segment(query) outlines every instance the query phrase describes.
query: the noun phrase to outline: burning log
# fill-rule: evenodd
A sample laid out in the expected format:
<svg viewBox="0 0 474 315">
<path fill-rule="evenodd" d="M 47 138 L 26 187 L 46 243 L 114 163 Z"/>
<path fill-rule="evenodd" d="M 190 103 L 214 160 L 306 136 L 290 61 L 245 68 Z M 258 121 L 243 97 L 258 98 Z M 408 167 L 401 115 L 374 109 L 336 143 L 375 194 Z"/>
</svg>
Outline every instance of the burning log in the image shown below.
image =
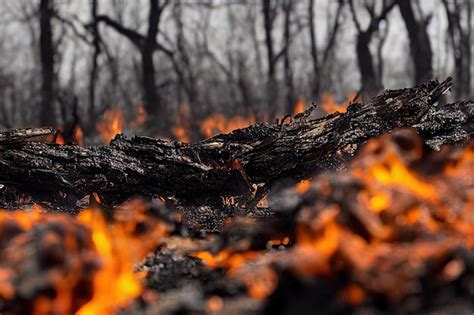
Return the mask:
<svg viewBox="0 0 474 315">
<path fill-rule="evenodd" d="M 474 104 L 469 102 L 450 104 L 444 106 L 436 105 L 437 101 L 451 87 L 451 78 L 442 82 L 434 81 L 412 88 L 397 90 L 389 90 L 374 98 L 368 104 L 350 103 L 346 113 L 335 113 L 319 119 L 309 120 L 310 110 L 275 124 L 260 123 L 226 134 L 220 134 L 200 142 L 192 144 L 141 137 L 126 138 L 120 134 L 107 146 L 84 148 L 74 145 L 61 145 L 45 142 L 23 141 L 20 132 L 13 139 L 6 133 L 0 134 L 0 205 L 11 208 L 19 205 L 18 197 L 25 193 L 34 201 L 56 206 L 75 208 L 77 202 L 95 191 L 107 201 L 119 202 L 135 195 L 173 197 L 184 203 L 214 205 L 222 204 L 222 198 L 234 197 L 240 205 L 250 202 L 254 195 L 261 197 L 266 188 L 283 178 L 308 179 L 318 170 L 342 169 L 347 159 L 353 156 L 361 145 L 371 138 L 400 127 L 415 127 L 430 147 L 438 148 L 445 143 L 458 143 L 467 141 L 473 133 Z M 261 188 L 255 193 L 255 187 Z"/>
<path fill-rule="evenodd" d="M 369 141 L 344 172 L 326 172 L 311 181 L 304 181 L 290 186 L 282 184 L 268 196 L 268 205 L 276 212 L 274 216 L 258 220 L 246 216 L 229 221 L 221 233 L 204 238 L 194 238 L 187 232 L 180 231 L 181 217 L 157 198 L 154 205 L 135 200 L 115 208 L 112 214 L 94 204 L 76 216 L 49 213 L 38 208 L 34 211 L 0 212 L 0 313 L 51 313 L 110 314 L 121 311 L 128 314 L 187 313 L 253 314 L 309 313 L 316 308 L 325 314 L 367 313 L 374 314 L 396 314 L 469 313 L 473 308 L 474 262 L 474 141 L 463 147 L 445 146 L 437 152 L 425 146 L 412 128 L 400 130 Z"/>
<path fill-rule="evenodd" d="M 221 234 L 203 251 L 196 252 L 192 255 L 201 259 L 211 270 L 224 272 L 227 282 L 231 279 L 245 287 L 248 296 L 264 302 L 256 309 L 265 309 L 262 313 L 277 314 L 310 313 L 316 308 L 325 314 L 346 314 L 350 313 L 393 314 L 466 313 L 472 309 L 474 277 L 474 224 L 473 207 L 474 141 L 460 149 L 449 145 L 437 152 L 425 147 L 413 130 L 405 129 L 369 141 L 344 172 L 326 172 L 305 185 L 289 186 L 269 198 L 278 198 L 276 204 L 293 211 L 296 229 L 287 235 L 288 241 L 282 240 L 278 249 L 257 247 L 263 242 L 273 245 L 278 234 L 263 236 L 263 231 L 269 231 L 268 221 L 255 224 L 236 219 L 232 228 Z M 230 238 L 238 238 L 240 245 L 235 241 L 226 242 Z M 282 201 L 291 199 L 295 200 L 284 205 Z M 262 236 L 257 240 L 252 236 L 257 233 Z"/>
</svg>

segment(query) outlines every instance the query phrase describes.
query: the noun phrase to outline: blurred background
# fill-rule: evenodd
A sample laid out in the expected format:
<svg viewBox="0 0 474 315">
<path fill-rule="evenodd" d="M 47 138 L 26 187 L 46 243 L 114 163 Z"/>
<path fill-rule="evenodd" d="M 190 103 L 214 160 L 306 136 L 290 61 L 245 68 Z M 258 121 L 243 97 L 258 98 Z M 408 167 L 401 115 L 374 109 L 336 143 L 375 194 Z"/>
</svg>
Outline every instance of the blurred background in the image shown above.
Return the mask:
<svg viewBox="0 0 474 315">
<path fill-rule="evenodd" d="M 227 0 L 0 0 L 0 129 L 46 125 L 55 126 L 64 130 L 59 141 L 85 143 L 108 142 L 117 132 L 136 133 L 186 141 L 194 141 L 258 121 L 273 121 L 277 117 L 300 111 L 313 102 L 320 104 L 318 115 L 344 109 L 346 104 L 358 94 L 363 101 L 385 88 L 407 87 L 434 78 L 455 77 L 454 99 L 469 99 L 472 95 L 472 3 L 468 0 Z"/>
</svg>

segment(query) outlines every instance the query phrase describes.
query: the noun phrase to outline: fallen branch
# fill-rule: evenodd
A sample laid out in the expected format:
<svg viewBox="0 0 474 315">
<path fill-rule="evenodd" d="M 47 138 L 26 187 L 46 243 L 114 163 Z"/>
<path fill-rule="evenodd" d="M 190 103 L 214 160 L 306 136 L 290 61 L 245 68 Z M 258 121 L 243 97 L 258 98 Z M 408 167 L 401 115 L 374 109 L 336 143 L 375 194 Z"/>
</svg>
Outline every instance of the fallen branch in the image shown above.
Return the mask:
<svg viewBox="0 0 474 315">
<path fill-rule="evenodd" d="M 309 112 L 295 116 L 290 124 L 259 123 L 227 134 L 221 134 L 200 142 L 191 144 L 140 137 L 128 139 L 119 134 L 109 145 L 84 148 L 74 145 L 60 145 L 44 142 L 22 141 L 0 141 L 0 200 L 4 206 L 13 206 L 16 202 L 11 196 L 26 194 L 36 200 L 71 206 L 83 197 L 95 192 L 107 199 L 117 202 L 135 195 L 171 197 L 194 204 L 215 204 L 222 201 L 221 197 L 232 196 L 244 201 L 251 200 L 253 185 L 269 185 L 284 178 L 306 179 L 319 170 L 343 168 L 348 157 L 353 156 L 361 145 L 371 138 L 400 127 L 415 127 L 429 145 L 436 148 L 445 143 L 460 143 L 469 139 L 473 134 L 474 104 L 466 102 L 442 106 L 434 104 L 451 86 L 451 78 L 441 82 L 433 81 L 413 88 L 398 90 L 389 90 L 364 105 L 357 103 L 351 104 L 346 113 L 335 113 L 319 119 L 309 120 L 305 118 Z M 8 138 L 3 134 L 0 139 Z"/>
</svg>

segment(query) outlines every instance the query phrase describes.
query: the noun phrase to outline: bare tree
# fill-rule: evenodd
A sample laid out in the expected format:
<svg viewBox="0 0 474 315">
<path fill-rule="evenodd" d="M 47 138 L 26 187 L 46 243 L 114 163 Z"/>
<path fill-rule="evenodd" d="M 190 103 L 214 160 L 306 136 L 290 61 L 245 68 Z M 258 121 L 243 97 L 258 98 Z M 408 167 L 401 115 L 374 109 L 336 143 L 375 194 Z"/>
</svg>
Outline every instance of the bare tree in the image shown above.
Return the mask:
<svg viewBox="0 0 474 315">
<path fill-rule="evenodd" d="M 157 91 L 156 69 L 154 63 L 153 58 L 155 51 L 161 51 L 168 55 L 174 54 L 158 42 L 158 35 L 159 27 L 162 15 L 171 0 L 149 0 L 148 23 L 148 28 L 145 36 L 136 31 L 123 25 L 106 15 L 100 15 L 96 17 L 97 23 L 103 22 L 128 39 L 137 48 L 140 53 L 141 59 L 142 81 L 142 85 L 144 97 L 145 108 L 150 117 L 150 122 L 157 117 L 164 119 L 166 117 L 166 111 L 160 98 Z"/>
<path fill-rule="evenodd" d="M 433 54 L 429 37 L 427 30 L 427 26 L 432 16 L 425 17 L 421 16 L 417 19 L 412 6 L 413 1 L 407 0 L 399 0 L 399 8 L 404 21 L 409 36 L 411 53 L 414 67 L 415 69 L 415 83 L 420 83 L 425 82 L 433 77 L 433 70 L 432 66 Z"/>
<path fill-rule="evenodd" d="M 472 21 L 471 10 L 472 10 L 470 1 L 465 2 L 456 0 L 452 1 L 443 0 L 448 20 L 448 31 L 451 43 L 454 61 L 455 71 L 455 83 L 454 85 L 455 97 L 459 99 L 464 99 L 470 97 L 471 83 L 471 54 L 472 50 L 471 45 L 471 33 Z M 462 24 L 463 17 L 463 11 L 466 15 L 464 28 Z"/>
<path fill-rule="evenodd" d="M 277 91 L 276 68 L 277 62 L 281 55 L 275 53 L 275 50 L 273 36 L 274 23 L 277 15 L 277 7 L 273 0 L 263 0 L 262 12 L 263 16 L 264 23 L 265 43 L 267 54 L 267 100 L 269 107 L 270 105 L 269 111 L 270 117 L 274 117 L 277 110 L 276 105 L 276 101 L 278 98 Z"/>
<path fill-rule="evenodd" d="M 393 0 L 388 4 L 384 2 L 380 13 L 376 13 L 375 1 L 364 1 L 364 5 L 370 17 L 369 23 L 367 27 L 363 30 L 359 20 L 352 0 L 349 0 L 352 15 L 354 23 L 358 32 L 357 38 L 356 49 L 358 64 L 361 77 L 361 88 L 364 95 L 369 97 L 378 93 L 383 87 L 381 79 L 377 77 L 372 54 L 370 50 L 370 45 L 373 35 L 379 28 L 381 21 L 385 20 L 387 16 L 397 3 L 398 0 Z"/>
<path fill-rule="evenodd" d="M 89 124 L 88 129 L 91 130 L 95 126 L 96 122 L 96 88 L 98 72 L 98 63 L 99 57 L 101 53 L 101 41 L 97 19 L 98 13 L 98 0 L 90 0 L 91 12 L 91 18 L 90 31 L 92 34 L 92 41 L 93 51 L 91 59 L 91 67 L 89 75 L 88 96 L 89 101 L 88 114 L 88 120 Z"/>
<path fill-rule="evenodd" d="M 283 54 L 284 58 L 284 74 L 286 89 L 286 113 L 291 113 L 296 102 L 296 98 L 295 92 L 293 71 L 291 61 L 290 51 L 291 33 L 291 23 L 293 8 L 293 0 L 283 0 L 282 7 L 284 15 L 284 24 L 283 28 L 284 38 Z"/>
<path fill-rule="evenodd" d="M 341 16 L 343 11 L 344 1 L 340 0 L 338 1 L 338 5 L 332 26 L 328 32 L 327 41 L 325 46 L 322 50 L 322 54 L 321 58 L 319 57 L 316 34 L 314 12 L 315 14 L 315 6 L 316 0 L 308 0 L 308 17 L 310 44 L 311 59 L 313 71 L 313 75 L 311 83 L 311 93 L 313 98 L 317 98 L 320 92 L 321 86 L 321 78 L 325 76 L 325 71 L 330 57 L 335 45 L 337 36 L 341 23 Z"/>
<path fill-rule="evenodd" d="M 188 44 L 185 37 L 183 10 L 181 0 L 175 0 L 173 7 L 173 15 L 176 31 L 176 48 L 174 54 L 170 56 L 181 87 L 183 87 L 187 97 L 187 99 L 191 106 L 191 110 L 196 110 L 194 104 L 199 104 L 199 90 L 197 84 L 197 79 L 188 48 Z"/>
<path fill-rule="evenodd" d="M 55 62 L 55 53 L 53 39 L 52 19 L 54 15 L 54 0 L 41 0 L 39 6 L 40 45 L 41 67 L 42 82 L 41 91 L 40 118 L 41 124 L 54 126 L 56 122 L 55 108 L 54 104 L 55 100 L 55 72 L 54 68 Z"/>
</svg>

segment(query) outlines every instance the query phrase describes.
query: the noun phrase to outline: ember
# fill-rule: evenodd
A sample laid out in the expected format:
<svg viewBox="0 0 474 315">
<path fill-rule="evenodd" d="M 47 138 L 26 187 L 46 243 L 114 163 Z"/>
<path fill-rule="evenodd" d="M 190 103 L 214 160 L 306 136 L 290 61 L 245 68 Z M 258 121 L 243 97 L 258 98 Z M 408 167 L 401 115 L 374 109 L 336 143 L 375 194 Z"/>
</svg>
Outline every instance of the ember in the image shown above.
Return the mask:
<svg viewBox="0 0 474 315">
<path fill-rule="evenodd" d="M 143 293 L 143 289 L 139 275 L 133 272 L 133 266 L 160 242 L 161 238 L 168 234 L 170 227 L 149 214 L 143 202 L 135 201 L 118 207 L 113 220 L 108 222 L 100 208 L 96 207 L 83 210 L 77 218 L 67 215 L 49 213 L 37 206 L 28 211 L 0 212 L 1 239 L 2 243 L 0 254 L 2 258 L 0 286 L 0 304 L 5 311 L 20 314 L 30 313 L 35 314 L 114 314 L 116 310 L 129 304 L 132 299 Z M 28 303 L 18 303 L 26 299 Z"/>
<path fill-rule="evenodd" d="M 0 294 L 0 315 L 233 314 L 326 314 L 331 315 L 472 314 L 474 309 L 474 100 L 472 49 L 473 1 L 348 0 L 200 1 L 193 0 L 85 1 L 0 1 Z"/>
<path fill-rule="evenodd" d="M 320 119 L 311 119 L 313 106 L 283 122 L 258 124 L 191 144 L 140 137 L 129 140 L 116 134 L 110 145 L 85 148 L 73 144 L 24 140 L 53 133 L 52 128 L 22 129 L 0 134 L 0 165 L 12 165 L 0 175 L 2 200 L 16 208 L 37 201 L 52 208 L 47 210 L 35 205 L 30 210 L 0 211 L 0 311 L 13 314 L 36 313 L 114 314 L 123 310 L 132 313 L 178 311 L 221 313 L 246 311 L 276 313 L 280 305 L 291 312 L 312 310 L 315 302 L 328 314 L 368 309 L 377 314 L 387 309 L 396 312 L 420 311 L 438 307 L 438 299 L 447 296 L 467 301 L 472 299 L 474 235 L 474 144 L 469 135 L 473 104 L 464 102 L 431 109 L 432 103 L 450 87 L 449 79 L 440 83 L 435 81 L 410 89 L 386 92 L 367 104 L 351 103 L 345 112 L 334 113 Z M 181 110 L 179 120 L 184 130 L 191 128 L 189 108 Z M 382 105 L 392 110 L 393 125 L 382 125 L 387 113 L 378 111 Z M 426 113 L 419 119 L 413 119 L 406 111 Z M 77 215 L 53 213 L 55 209 L 67 209 Z M 454 122 L 450 120 L 453 108 L 461 114 Z M 17 175 L 25 170 L 29 170 L 29 177 Z M 402 106 L 405 99 L 417 99 Z M 438 297 L 426 300 L 426 293 Z M 297 151 L 287 149 L 290 143 Z"/>
</svg>

